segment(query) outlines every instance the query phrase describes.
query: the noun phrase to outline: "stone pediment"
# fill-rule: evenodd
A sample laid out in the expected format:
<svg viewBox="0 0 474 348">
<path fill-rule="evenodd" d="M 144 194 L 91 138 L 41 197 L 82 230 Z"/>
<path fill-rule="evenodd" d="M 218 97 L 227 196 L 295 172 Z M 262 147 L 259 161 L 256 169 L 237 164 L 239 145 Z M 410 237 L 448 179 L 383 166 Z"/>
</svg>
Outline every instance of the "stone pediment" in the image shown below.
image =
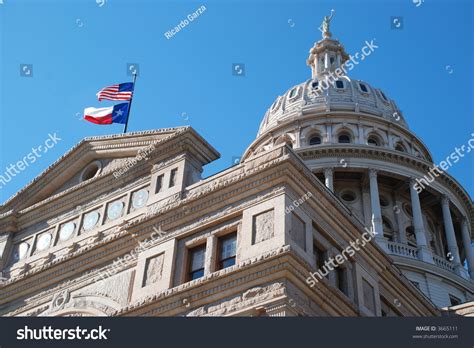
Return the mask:
<svg viewBox="0 0 474 348">
<path fill-rule="evenodd" d="M 86 182 L 91 182 L 106 175 L 116 174 L 130 163 L 144 159 L 161 144 L 184 133 L 189 133 L 200 138 L 191 127 L 177 127 L 156 130 L 106 136 L 90 137 L 84 139 L 66 153 L 12 197 L 5 204 L 0 206 L 0 214 L 14 210 L 18 211 L 31 206 L 51 197 L 73 188 Z M 215 153 L 215 156 L 210 155 L 209 161 L 217 158 L 218 153 L 203 141 L 204 145 L 211 149 L 211 153 Z"/>
</svg>

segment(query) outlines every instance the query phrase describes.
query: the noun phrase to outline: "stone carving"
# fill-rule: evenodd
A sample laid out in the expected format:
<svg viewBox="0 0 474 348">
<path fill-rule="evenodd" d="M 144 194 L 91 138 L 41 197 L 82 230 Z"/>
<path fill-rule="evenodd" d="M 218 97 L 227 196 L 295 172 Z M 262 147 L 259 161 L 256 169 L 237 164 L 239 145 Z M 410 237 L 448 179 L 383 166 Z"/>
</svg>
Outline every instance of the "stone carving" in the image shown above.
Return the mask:
<svg viewBox="0 0 474 348">
<path fill-rule="evenodd" d="M 248 290 L 243 294 L 241 294 L 231 297 L 226 298 L 216 303 L 200 307 L 193 310 L 188 313 L 187 316 L 221 316 L 241 309 L 250 307 L 257 303 L 261 302 L 283 295 L 285 290 L 284 284 L 280 282 L 260 287 L 255 287 Z"/>
<path fill-rule="evenodd" d="M 95 283 L 88 286 L 81 290 L 78 294 L 85 295 L 101 295 L 105 297 L 109 298 L 117 302 L 122 305 L 126 305 L 128 300 L 129 291 L 129 287 L 131 279 L 131 272 L 124 272 L 117 275 Z"/>
<path fill-rule="evenodd" d="M 164 260 L 164 253 L 159 254 L 159 255 L 146 259 L 145 272 L 143 282 L 144 287 L 155 283 L 162 279 L 162 275 Z"/>
<path fill-rule="evenodd" d="M 269 239 L 274 236 L 274 209 L 261 213 L 253 217 L 253 225 L 252 229 L 253 237 L 253 245 Z"/>
<path fill-rule="evenodd" d="M 70 299 L 70 294 L 68 290 L 67 289 L 58 293 L 54 296 L 50 307 L 51 311 L 56 311 L 62 309 Z"/>
</svg>

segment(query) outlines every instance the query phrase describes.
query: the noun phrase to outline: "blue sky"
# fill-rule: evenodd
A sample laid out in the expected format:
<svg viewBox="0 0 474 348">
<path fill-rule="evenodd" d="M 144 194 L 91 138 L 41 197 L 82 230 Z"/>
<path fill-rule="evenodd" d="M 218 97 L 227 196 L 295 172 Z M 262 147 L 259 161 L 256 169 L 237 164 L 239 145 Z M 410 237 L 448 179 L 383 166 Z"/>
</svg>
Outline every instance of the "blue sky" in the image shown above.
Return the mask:
<svg viewBox="0 0 474 348">
<path fill-rule="evenodd" d="M 167 1 L 83 0 L 41 1 L 2 0 L 0 4 L 1 51 L 0 58 L 0 175 L 10 163 L 16 163 L 55 132 L 61 140 L 0 190 L 0 202 L 4 202 L 84 137 L 120 133 L 122 125 L 98 126 L 79 119 L 84 107 L 113 105 L 109 102 L 98 103 L 94 95 L 103 86 L 131 80 L 126 73 L 127 63 L 138 63 L 140 71 L 128 131 L 191 125 L 222 154 L 222 158 L 206 167 L 205 176 L 231 166 L 233 157 L 240 156 L 255 137 L 262 116 L 278 95 L 310 77 L 310 69 L 306 65 L 308 50 L 321 36 L 318 28 L 323 17 L 335 9 L 336 13 L 331 26 L 332 35 L 341 41 L 349 53 L 359 51 L 366 40 L 376 39 L 379 48 L 350 74 L 353 78 L 365 80 L 396 101 L 412 129 L 430 149 L 437 163 L 453 152 L 455 147 L 466 143 L 474 129 L 473 105 L 473 1 L 444 1 L 424 0 L 419 7 L 411 0 L 387 1 Z M 474 160 L 471 152 L 448 171 L 474 196 Z M 169 40 L 163 35 L 203 4 L 207 10 Z M 245 76 L 232 76 L 232 63 L 245 63 Z M 33 64 L 32 77 L 20 77 L 20 64 Z M 391 17 L 403 16 L 403 29 L 391 30 Z"/>
</svg>

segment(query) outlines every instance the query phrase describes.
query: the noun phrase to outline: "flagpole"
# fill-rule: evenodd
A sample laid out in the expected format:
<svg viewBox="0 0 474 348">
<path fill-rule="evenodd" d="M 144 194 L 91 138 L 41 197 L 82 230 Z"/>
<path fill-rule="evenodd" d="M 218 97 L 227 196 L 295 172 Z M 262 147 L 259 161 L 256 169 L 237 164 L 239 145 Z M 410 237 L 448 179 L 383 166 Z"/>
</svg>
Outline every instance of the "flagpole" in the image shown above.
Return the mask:
<svg viewBox="0 0 474 348">
<path fill-rule="evenodd" d="M 135 73 L 133 75 L 133 90 L 129 104 L 126 121 L 123 133 L 124 135 L 127 131 L 129 118 L 130 112 L 131 107 L 133 99 L 135 88 L 136 79 L 137 75 L 136 70 Z"/>
</svg>

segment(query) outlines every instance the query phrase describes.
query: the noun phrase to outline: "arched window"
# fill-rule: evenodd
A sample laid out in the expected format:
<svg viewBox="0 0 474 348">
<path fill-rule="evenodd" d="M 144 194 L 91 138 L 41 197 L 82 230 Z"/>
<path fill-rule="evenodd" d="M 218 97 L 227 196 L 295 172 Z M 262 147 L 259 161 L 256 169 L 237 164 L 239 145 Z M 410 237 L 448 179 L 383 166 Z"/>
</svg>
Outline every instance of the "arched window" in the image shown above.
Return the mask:
<svg viewBox="0 0 474 348">
<path fill-rule="evenodd" d="M 338 143 L 351 143 L 351 138 L 349 134 L 345 132 L 339 134 L 338 139 Z"/>
<path fill-rule="evenodd" d="M 407 152 L 407 151 L 404 145 L 400 142 L 398 142 L 395 146 L 395 150 L 398 151 L 403 152 Z"/>
<path fill-rule="evenodd" d="M 367 144 L 369 145 L 376 146 L 380 146 L 380 140 L 378 139 L 379 138 L 373 135 L 370 135 L 367 140 Z"/>
<path fill-rule="evenodd" d="M 313 135 L 310 137 L 309 144 L 310 145 L 317 145 L 321 144 L 321 137 L 318 135 Z"/>
</svg>

